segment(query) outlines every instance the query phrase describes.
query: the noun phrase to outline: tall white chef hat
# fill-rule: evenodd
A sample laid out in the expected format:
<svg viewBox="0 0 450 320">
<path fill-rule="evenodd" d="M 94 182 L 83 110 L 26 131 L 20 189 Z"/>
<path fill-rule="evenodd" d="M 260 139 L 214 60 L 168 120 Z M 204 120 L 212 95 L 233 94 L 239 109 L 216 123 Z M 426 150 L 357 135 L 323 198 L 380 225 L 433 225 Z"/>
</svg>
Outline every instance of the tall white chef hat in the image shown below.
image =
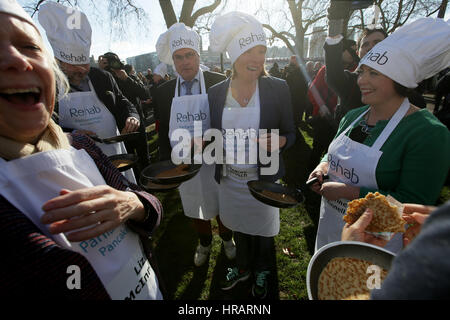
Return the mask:
<svg viewBox="0 0 450 320">
<path fill-rule="evenodd" d="M 167 65 L 165 63 L 161 63 L 155 68 L 153 73 L 159 75 L 164 78 L 167 73 Z"/>
<path fill-rule="evenodd" d="M 373 47 L 360 61 L 358 68 L 364 64 L 376 70 L 390 78 L 396 82 L 408 88 L 415 88 L 423 80 L 429 78 L 445 68 L 450 66 L 450 20 L 446 21 L 441 19 L 428 17 L 419 19 L 407 25 L 402 26 L 384 40 Z"/>
<path fill-rule="evenodd" d="M 218 17 L 214 22 L 211 28 L 210 35 L 210 47 L 213 52 L 227 52 L 233 64 L 240 55 L 246 51 L 258 45 L 267 46 L 266 41 L 266 36 L 261 23 L 254 17 L 245 13 L 234 11 Z"/>
<path fill-rule="evenodd" d="M 39 31 L 36 26 L 34 22 L 28 13 L 26 13 L 24 9 L 15 1 L 17 0 L 0 0 L 0 13 L 5 13 L 11 15 L 12 15 L 23 20 L 24 20 L 32 25 Z"/>
<path fill-rule="evenodd" d="M 91 44 L 92 30 L 89 21 L 84 13 L 74 8 L 64 6 L 58 3 L 48 2 L 40 6 L 38 19 L 40 23 L 46 31 L 47 37 L 53 49 L 55 58 L 67 63 L 76 65 L 89 63 L 90 48 Z"/>
<path fill-rule="evenodd" d="M 195 31 L 188 27 L 183 23 L 174 23 L 167 31 L 160 35 L 157 41 L 156 46 L 156 51 L 158 55 L 159 60 L 167 64 L 173 64 L 173 59 L 172 57 L 174 52 L 180 49 L 185 48 L 194 49 L 200 56 L 200 37 Z"/>
</svg>

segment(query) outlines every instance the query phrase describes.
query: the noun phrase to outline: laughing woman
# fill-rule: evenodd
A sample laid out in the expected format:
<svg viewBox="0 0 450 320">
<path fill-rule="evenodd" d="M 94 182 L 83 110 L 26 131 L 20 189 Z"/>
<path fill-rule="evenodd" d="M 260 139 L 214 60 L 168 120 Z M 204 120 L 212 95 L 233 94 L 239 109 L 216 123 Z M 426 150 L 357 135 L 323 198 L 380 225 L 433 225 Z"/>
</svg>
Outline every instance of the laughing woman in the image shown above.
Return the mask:
<svg viewBox="0 0 450 320">
<path fill-rule="evenodd" d="M 224 225 L 234 231 L 236 246 L 236 268 L 230 268 L 222 287 L 225 290 L 231 289 L 237 282 L 247 280 L 252 270 L 255 271 L 255 282 L 253 286 L 253 295 L 259 298 L 265 297 L 267 292 L 267 278 L 270 266 L 270 253 L 273 246 L 273 237 L 279 233 L 279 209 L 262 204 L 252 197 L 247 187 L 247 181 L 258 179 L 275 182 L 284 175 L 284 166 L 279 152 L 294 144 L 295 134 L 289 90 L 286 81 L 266 76 L 264 68 L 266 49 L 266 38 L 261 24 L 254 17 L 238 12 L 231 12 L 216 19 L 210 33 L 210 45 L 213 50 L 219 52 L 227 51 L 230 56 L 233 67 L 232 78 L 210 88 L 208 92 L 211 120 L 211 128 L 220 129 L 224 135 L 224 149 L 236 144 L 234 133 L 240 132 L 240 140 L 246 142 L 232 150 L 238 154 L 233 156 L 225 152 L 227 159 L 225 165 L 216 164 L 215 178 L 219 185 L 219 207 L 220 217 Z M 279 160 L 279 167 L 274 175 L 264 175 L 260 161 L 249 161 L 255 156 L 256 148 L 250 146 L 256 142 Z M 257 135 L 260 129 L 272 130 L 271 134 Z M 243 156 L 249 160 L 242 163 Z M 274 129 L 279 130 L 277 135 Z"/>
<path fill-rule="evenodd" d="M 372 48 L 361 60 L 358 69 L 358 83 L 365 106 L 348 112 L 341 121 L 336 137 L 329 146 L 327 155 L 311 174 L 310 178 L 318 177 L 320 181 L 311 187 L 314 191 L 322 195 L 322 200 L 318 232 L 316 240 L 316 250 L 329 243 L 340 240 L 340 235 L 344 222 L 342 218 L 345 213 L 348 201 L 366 196 L 367 193 L 377 191 L 385 195 L 390 195 L 401 202 L 417 203 L 427 205 L 435 205 L 449 170 L 450 160 L 450 133 L 428 110 L 411 105 L 407 97 L 408 88 L 416 88 L 419 82 L 432 76 L 450 65 L 450 24 L 441 19 L 423 18 L 396 30 L 393 34 Z M 401 235 L 397 234 L 385 247 L 397 253 L 402 247 Z M 330 181 L 323 182 L 323 174 L 328 174 Z"/>
<path fill-rule="evenodd" d="M 3 245 L 2 260 L 0 267 L 0 296 L 24 296 L 33 299 L 147 299 L 161 299 L 158 281 L 142 241 L 149 236 L 159 223 L 163 209 L 156 198 L 127 182 L 91 139 L 81 134 L 66 135 L 51 119 L 56 96 L 55 83 L 61 84 L 61 92 L 67 92 L 68 82 L 45 47 L 43 39 L 29 15 L 13 0 L 0 0 L 0 74 L 0 240 Z"/>
</svg>

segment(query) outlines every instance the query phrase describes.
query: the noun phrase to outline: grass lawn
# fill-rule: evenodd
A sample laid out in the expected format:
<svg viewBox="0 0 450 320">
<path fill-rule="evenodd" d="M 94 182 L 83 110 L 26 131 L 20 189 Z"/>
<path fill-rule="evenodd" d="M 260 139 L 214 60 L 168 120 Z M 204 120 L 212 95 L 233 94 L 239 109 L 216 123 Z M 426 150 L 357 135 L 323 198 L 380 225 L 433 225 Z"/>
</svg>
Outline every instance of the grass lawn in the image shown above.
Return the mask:
<svg viewBox="0 0 450 320">
<path fill-rule="evenodd" d="M 199 268 L 194 266 L 193 257 L 198 241 L 190 220 L 184 216 L 178 190 L 167 193 L 159 193 L 155 194 L 163 202 L 164 214 L 161 224 L 153 238 L 154 252 L 158 263 L 165 288 L 165 299 L 172 300 L 229 300 L 236 299 L 247 300 L 252 299 L 251 292 L 252 281 L 239 282 L 231 291 L 222 291 L 219 286 L 220 281 L 224 278 L 228 267 L 232 267 L 233 261 L 229 262 L 224 253 L 217 230 L 217 222 L 213 220 L 213 229 L 214 235 L 211 255 L 208 263 Z M 308 300 L 306 288 L 306 270 L 314 250 L 314 243 L 319 213 L 320 197 L 306 189 L 302 185 L 309 173 L 307 163 L 311 149 L 312 141 L 310 128 L 305 126 L 299 130 L 296 144 L 285 152 L 284 157 L 287 169 L 285 183 L 303 190 L 306 197 L 306 202 L 295 208 L 280 210 L 280 234 L 276 236 L 272 256 L 273 269 L 271 274 L 269 294 L 268 298 L 286 300 Z M 450 187 L 444 187 L 439 202 L 443 203 L 450 198 Z M 153 145 L 157 138 L 153 138 L 151 144 Z M 155 150 L 151 145 L 150 150 Z"/>
</svg>

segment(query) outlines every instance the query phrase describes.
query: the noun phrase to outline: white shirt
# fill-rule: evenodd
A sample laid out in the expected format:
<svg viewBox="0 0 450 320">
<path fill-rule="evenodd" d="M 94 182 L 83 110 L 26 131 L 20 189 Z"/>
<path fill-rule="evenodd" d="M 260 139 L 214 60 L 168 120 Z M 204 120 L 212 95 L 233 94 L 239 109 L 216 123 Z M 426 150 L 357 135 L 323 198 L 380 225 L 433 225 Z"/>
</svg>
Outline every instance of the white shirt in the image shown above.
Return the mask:
<svg viewBox="0 0 450 320">
<path fill-rule="evenodd" d="M 199 70 L 197 74 L 193 79 L 194 82 L 191 89 L 192 95 L 195 95 L 200 94 L 200 83 L 199 72 L 202 72 Z M 184 84 L 183 84 L 186 80 L 183 79 L 181 75 L 180 76 L 180 96 L 182 96 L 186 95 L 186 88 Z M 194 80 L 195 78 L 196 80 L 195 82 Z"/>
</svg>

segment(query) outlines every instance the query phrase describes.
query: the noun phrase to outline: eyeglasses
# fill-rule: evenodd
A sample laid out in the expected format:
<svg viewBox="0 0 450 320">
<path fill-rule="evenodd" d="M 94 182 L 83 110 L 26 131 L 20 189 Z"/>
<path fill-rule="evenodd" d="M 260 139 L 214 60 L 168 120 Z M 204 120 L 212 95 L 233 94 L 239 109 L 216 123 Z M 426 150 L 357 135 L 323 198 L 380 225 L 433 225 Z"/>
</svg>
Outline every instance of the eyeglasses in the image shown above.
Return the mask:
<svg viewBox="0 0 450 320">
<path fill-rule="evenodd" d="M 189 60 L 193 59 L 196 55 L 194 52 L 189 52 L 184 55 L 173 54 L 175 55 L 173 57 L 175 61 L 180 62 L 184 60 L 184 59 Z"/>
</svg>

